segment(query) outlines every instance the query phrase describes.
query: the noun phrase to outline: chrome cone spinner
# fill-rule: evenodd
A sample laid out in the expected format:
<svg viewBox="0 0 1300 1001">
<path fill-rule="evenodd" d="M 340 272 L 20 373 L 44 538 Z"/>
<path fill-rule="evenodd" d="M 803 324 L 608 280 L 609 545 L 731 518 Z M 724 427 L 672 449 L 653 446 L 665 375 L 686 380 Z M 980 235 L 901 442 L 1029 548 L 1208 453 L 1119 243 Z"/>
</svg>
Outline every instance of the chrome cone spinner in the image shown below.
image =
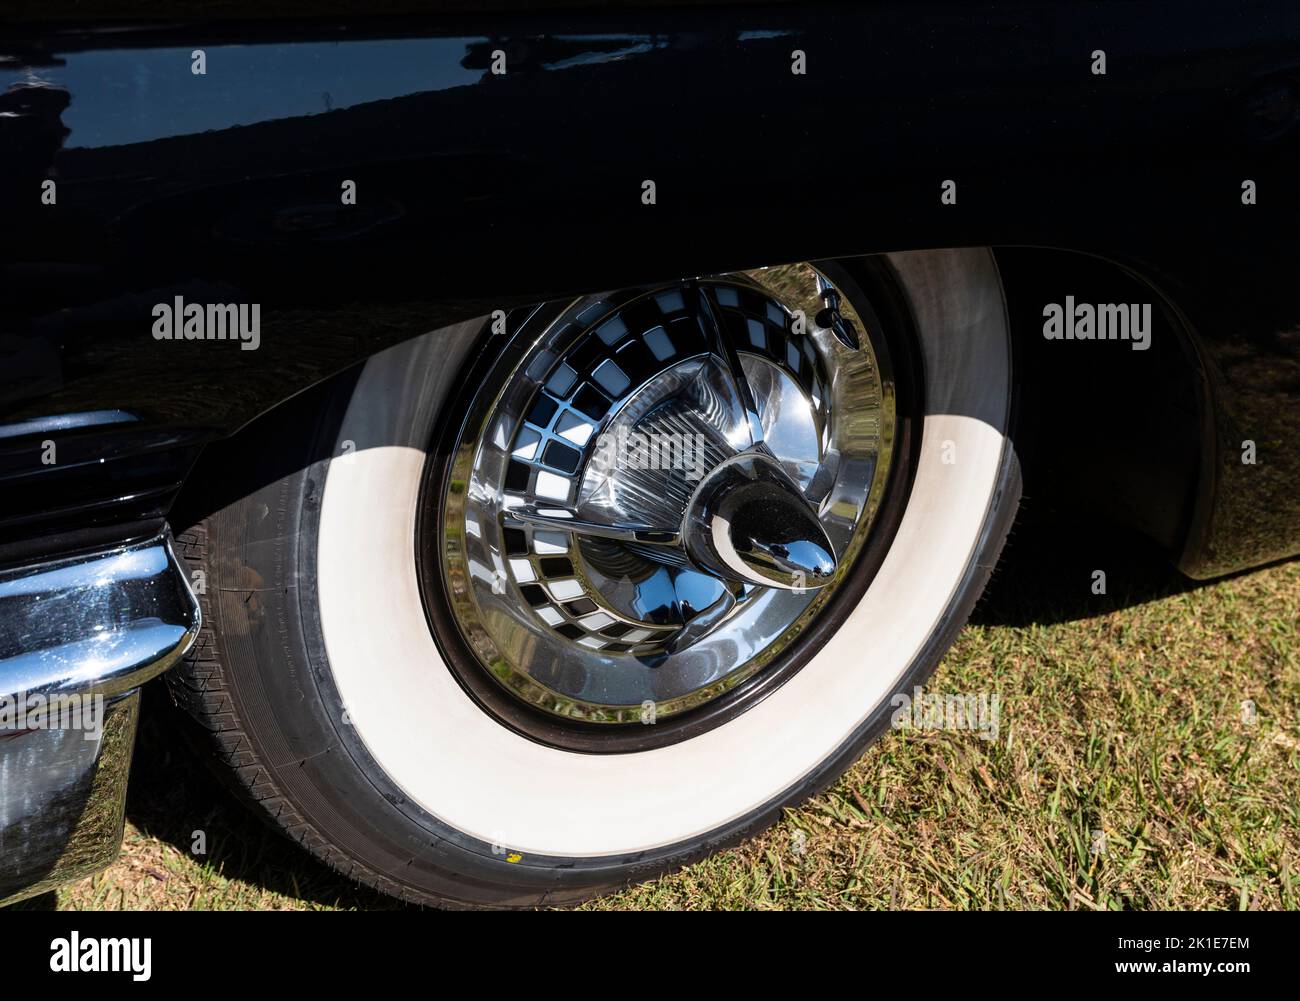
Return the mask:
<svg viewBox="0 0 1300 1001">
<path fill-rule="evenodd" d="M 443 571 L 457 623 L 478 659 L 514 694 L 555 714 L 601 723 L 636 720 L 649 700 L 660 716 L 697 706 L 739 683 L 783 650 L 798 623 L 817 611 L 861 546 L 883 485 L 893 418 L 892 391 L 860 315 L 828 276 L 806 264 L 581 300 L 540 326 L 525 322 L 475 401 L 458 445 L 443 503 Z"/>
<path fill-rule="evenodd" d="M 799 590 L 828 584 L 836 569 L 832 543 L 822 528 L 815 511 L 776 459 L 757 450 L 741 453 L 717 466 L 701 485 L 685 515 L 684 539 L 686 552 L 696 566 L 721 577 L 763 586 Z"/>
</svg>

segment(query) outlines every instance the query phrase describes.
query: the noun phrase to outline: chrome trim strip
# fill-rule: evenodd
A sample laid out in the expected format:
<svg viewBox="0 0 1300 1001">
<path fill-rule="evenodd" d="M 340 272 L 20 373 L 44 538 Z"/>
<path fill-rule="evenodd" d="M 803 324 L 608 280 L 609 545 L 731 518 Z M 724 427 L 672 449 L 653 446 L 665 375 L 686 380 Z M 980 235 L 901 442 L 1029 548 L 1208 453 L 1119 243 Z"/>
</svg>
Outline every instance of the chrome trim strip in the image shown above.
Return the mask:
<svg viewBox="0 0 1300 1001">
<path fill-rule="evenodd" d="M 143 543 L 0 574 L 0 696 L 73 694 L 113 696 L 127 692 L 169 668 L 186 652 L 199 632 L 200 610 L 167 533 Z"/>
</svg>

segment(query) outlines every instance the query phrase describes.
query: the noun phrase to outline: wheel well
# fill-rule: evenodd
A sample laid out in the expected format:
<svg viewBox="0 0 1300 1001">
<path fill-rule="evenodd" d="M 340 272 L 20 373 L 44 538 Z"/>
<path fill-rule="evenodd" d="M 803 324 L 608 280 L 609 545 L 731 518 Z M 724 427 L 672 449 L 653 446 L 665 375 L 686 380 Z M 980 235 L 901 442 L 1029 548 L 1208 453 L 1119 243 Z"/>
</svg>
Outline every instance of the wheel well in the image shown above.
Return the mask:
<svg viewBox="0 0 1300 1001">
<path fill-rule="evenodd" d="M 1020 423 L 1029 432 L 1024 495 L 1027 506 L 1050 506 L 1072 520 L 1108 520 L 1136 530 L 1152 539 L 1177 562 L 1188 534 L 1202 468 L 1205 441 L 1206 385 L 1193 343 L 1174 305 L 1136 271 L 1105 259 L 1076 252 L 1030 248 L 1000 248 L 995 252 L 1003 279 L 1020 368 Z M 1132 342 L 1048 340 L 1043 336 L 1045 303 L 1064 303 L 1068 294 L 1077 303 L 1151 303 L 1152 325 L 1149 348 L 1136 351 Z"/>
</svg>

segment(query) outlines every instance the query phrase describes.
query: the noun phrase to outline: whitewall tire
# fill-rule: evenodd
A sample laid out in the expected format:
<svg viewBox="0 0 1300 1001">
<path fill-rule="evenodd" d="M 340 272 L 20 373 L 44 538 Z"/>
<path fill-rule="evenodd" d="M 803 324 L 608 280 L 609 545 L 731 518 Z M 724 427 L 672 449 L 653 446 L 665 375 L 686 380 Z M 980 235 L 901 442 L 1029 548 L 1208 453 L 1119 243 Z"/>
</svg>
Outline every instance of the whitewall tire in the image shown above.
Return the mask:
<svg viewBox="0 0 1300 1001">
<path fill-rule="evenodd" d="M 572 902 L 683 863 L 770 824 L 781 809 L 831 782 L 888 723 L 889 698 L 928 676 L 977 599 L 1009 528 L 1020 490 L 1011 430 L 1013 377 L 1007 316 L 992 253 L 971 249 L 896 254 L 881 261 L 913 326 L 920 391 L 906 487 L 890 541 L 864 590 L 784 682 L 740 713 L 667 745 L 623 753 L 587 753 L 542 742 L 488 714 L 447 665 L 447 637 L 435 636 L 414 552 L 423 488 L 436 425 L 456 418 L 446 412 L 483 341 L 481 320 L 437 331 L 372 357 L 308 434 L 299 421 L 281 421 L 278 440 L 302 441 L 303 467 L 259 486 L 195 526 L 190 555 L 209 571 L 211 652 L 175 684 L 201 722 L 210 707 L 192 691 L 195 669 L 216 681 L 247 755 L 260 769 L 253 797 L 285 804 L 304 845 L 358 878 L 413 900 L 466 905 L 524 905 Z M 269 599 L 251 610 L 230 587 L 255 578 L 264 586 L 290 582 L 283 606 Z"/>
</svg>

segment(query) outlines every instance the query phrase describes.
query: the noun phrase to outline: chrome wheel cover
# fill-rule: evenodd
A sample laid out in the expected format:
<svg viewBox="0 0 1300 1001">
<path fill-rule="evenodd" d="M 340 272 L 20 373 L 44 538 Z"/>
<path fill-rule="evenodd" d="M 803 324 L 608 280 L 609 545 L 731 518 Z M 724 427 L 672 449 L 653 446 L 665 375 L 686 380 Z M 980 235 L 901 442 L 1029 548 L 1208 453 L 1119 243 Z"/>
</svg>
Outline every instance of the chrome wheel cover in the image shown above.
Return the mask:
<svg viewBox="0 0 1300 1001">
<path fill-rule="evenodd" d="M 652 722 L 702 706 L 739 686 L 785 652 L 838 591 L 870 533 L 889 471 L 894 439 L 895 389 L 879 323 L 854 286 L 831 265 L 800 264 L 583 298 L 546 322 L 523 322 L 500 351 L 469 406 L 442 486 L 437 556 L 452 617 L 478 664 L 521 701 L 554 717 L 594 724 Z"/>
</svg>

